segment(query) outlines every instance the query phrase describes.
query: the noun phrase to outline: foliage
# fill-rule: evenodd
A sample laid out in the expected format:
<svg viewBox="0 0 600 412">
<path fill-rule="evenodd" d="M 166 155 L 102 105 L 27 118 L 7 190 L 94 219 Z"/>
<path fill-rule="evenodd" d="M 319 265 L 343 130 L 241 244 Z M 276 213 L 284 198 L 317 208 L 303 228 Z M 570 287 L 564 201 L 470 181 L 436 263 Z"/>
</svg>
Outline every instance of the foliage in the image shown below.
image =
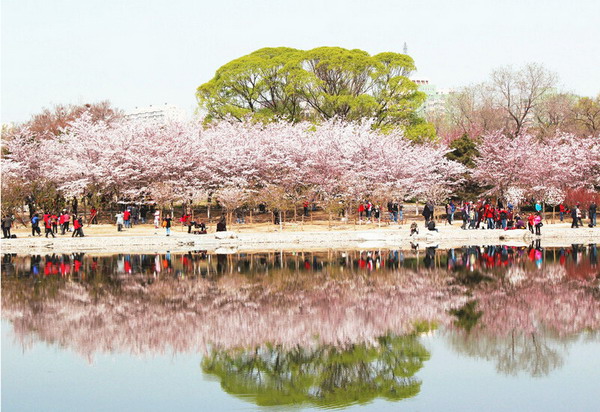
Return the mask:
<svg viewBox="0 0 600 412">
<path fill-rule="evenodd" d="M 411 57 L 403 54 L 386 52 L 371 56 L 367 52 L 356 49 L 350 50 L 338 47 L 321 47 L 306 51 L 283 47 L 275 48 L 264 48 L 236 59 L 220 67 L 210 81 L 198 87 L 197 96 L 200 106 L 208 111 L 207 121 L 232 118 L 242 121 L 247 115 L 259 120 L 282 120 L 295 123 L 306 120 L 319 122 L 335 118 L 342 120 L 353 121 L 373 118 L 373 127 L 400 126 L 407 128 L 407 137 L 426 142 L 436 136 L 432 127 L 416 116 L 415 112 L 424 101 L 425 96 L 407 76 L 416 68 Z"/>
<path fill-rule="evenodd" d="M 333 346 L 320 346 L 311 350 L 299 347 L 288 350 L 278 346 L 268 346 L 247 350 L 214 351 L 202 361 L 203 372 L 220 378 L 222 388 L 228 393 L 250 399 L 260 406 L 276 406 L 309 403 L 319 406 L 342 407 L 357 403 L 367 403 L 378 397 L 396 401 L 415 396 L 419 393 L 421 382 L 413 376 L 431 356 L 419 342 L 416 334 L 404 336 L 388 335 L 377 339 L 377 345 L 356 344 L 342 350 Z"/>
<path fill-rule="evenodd" d="M 524 193 L 552 203 L 560 203 L 560 198 L 566 190 L 582 187 L 592 188 L 600 183 L 600 145 L 595 137 L 580 138 L 569 134 L 559 133 L 542 140 L 530 134 L 522 134 L 515 137 L 509 137 L 500 132 L 484 135 L 478 149 L 481 155 L 476 159 L 473 177 L 482 184 L 490 185 L 504 197 L 510 187 L 514 191 L 519 189 Z"/>
<path fill-rule="evenodd" d="M 463 134 L 460 138 L 454 140 L 450 143 L 449 148 L 452 149 L 446 156 L 449 160 L 455 161 L 462 164 L 472 170 L 475 166 L 475 158 L 479 157 L 479 152 L 477 149 L 477 141 L 469 138 L 467 134 Z"/>
<path fill-rule="evenodd" d="M 124 121 L 108 124 L 94 122 L 89 115 L 84 115 L 69 125 L 69 133 L 41 141 L 31 141 L 31 132 L 26 129 L 9 142 L 7 155 L 2 164 L 3 171 L 8 170 L 6 184 L 19 184 L 23 182 L 51 182 L 66 196 L 80 196 L 91 193 L 136 199 L 151 197 L 164 204 L 198 193 L 221 191 L 217 196 L 222 200 L 240 197 L 230 208 L 241 202 L 244 192 L 266 190 L 276 194 L 270 201 L 272 207 L 290 208 L 304 196 L 313 197 L 325 204 L 338 201 L 351 202 L 361 199 L 371 191 L 383 186 L 392 193 L 427 194 L 434 187 L 448 190 L 459 182 L 464 167 L 445 158 L 447 150 L 443 145 L 427 146 L 411 143 L 397 129 L 385 134 L 373 130 L 370 122 L 353 123 L 331 120 L 317 126 L 307 123 L 290 124 L 286 122 L 256 123 L 249 121 L 215 123 L 206 128 L 199 122 L 162 124 L 138 121 Z"/>
<path fill-rule="evenodd" d="M 21 128 L 27 128 L 36 139 L 50 139 L 63 133 L 70 123 L 85 114 L 89 116 L 94 123 L 98 122 L 111 123 L 119 120 L 123 118 L 123 112 L 119 109 L 113 107 L 109 101 L 102 101 L 97 103 L 78 105 L 56 105 L 51 108 L 43 108 L 42 112 L 33 115 L 30 120 L 20 125 L 12 131 L 9 135 L 17 131 Z"/>
</svg>

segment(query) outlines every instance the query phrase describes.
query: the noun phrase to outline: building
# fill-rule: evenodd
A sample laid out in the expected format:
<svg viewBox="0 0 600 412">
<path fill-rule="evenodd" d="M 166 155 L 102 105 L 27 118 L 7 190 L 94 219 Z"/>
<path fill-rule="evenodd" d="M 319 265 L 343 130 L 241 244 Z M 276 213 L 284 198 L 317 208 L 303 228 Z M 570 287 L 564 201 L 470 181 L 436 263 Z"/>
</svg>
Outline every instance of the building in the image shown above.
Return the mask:
<svg viewBox="0 0 600 412">
<path fill-rule="evenodd" d="M 419 77 L 411 78 L 411 80 L 418 85 L 418 90 L 426 94 L 426 99 L 423 105 L 419 110 L 419 112 L 429 112 L 433 111 L 444 110 L 445 108 L 447 96 L 452 92 L 448 89 L 439 89 L 426 78 Z"/>
<path fill-rule="evenodd" d="M 152 105 L 145 107 L 137 107 L 130 111 L 126 112 L 125 117 L 126 119 L 139 120 L 153 120 L 161 122 L 174 121 L 180 121 L 187 120 L 189 117 L 186 111 L 177 106 L 166 103 L 163 105 Z"/>
</svg>

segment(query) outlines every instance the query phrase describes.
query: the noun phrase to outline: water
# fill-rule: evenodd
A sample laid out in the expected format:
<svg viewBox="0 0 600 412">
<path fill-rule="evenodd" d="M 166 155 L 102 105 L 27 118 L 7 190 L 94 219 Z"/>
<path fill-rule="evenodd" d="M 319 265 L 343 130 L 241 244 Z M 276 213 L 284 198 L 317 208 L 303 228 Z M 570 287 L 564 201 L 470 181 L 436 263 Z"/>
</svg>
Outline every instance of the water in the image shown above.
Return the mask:
<svg viewBox="0 0 600 412">
<path fill-rule="evenodd" d="M 2 409 L 7 411 L 208 410 L 299 410 L 327 408 L 374 410 L 600 410 L 596 387 L 600 373 L 600 299 L 598 257 L 596 245 L 576 245 L 567 248 L 545 249 L 535 244 L 528 248 L 498 247 L 465 247 L 456 249 L 341 251 L 212 255 L 197 250 L 186 254 L 116 255 L 59 255 L 37 256 L 2 255 Z"/>
</svg>

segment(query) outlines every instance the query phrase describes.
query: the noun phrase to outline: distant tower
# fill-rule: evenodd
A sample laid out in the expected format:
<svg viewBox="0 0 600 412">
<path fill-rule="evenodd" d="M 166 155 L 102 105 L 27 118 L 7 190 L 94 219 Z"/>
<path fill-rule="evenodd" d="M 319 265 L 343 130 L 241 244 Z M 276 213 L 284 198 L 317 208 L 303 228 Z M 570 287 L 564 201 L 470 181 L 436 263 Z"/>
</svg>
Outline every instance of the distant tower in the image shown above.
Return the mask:
<svg viewBox="0 0 600 412">
<path fill-rule="evenodd" d="M 408 43 L 404 42 L 403 49 L 403 54 L 408 54 L 408 51 L 407 44 Z"/>
</svg>

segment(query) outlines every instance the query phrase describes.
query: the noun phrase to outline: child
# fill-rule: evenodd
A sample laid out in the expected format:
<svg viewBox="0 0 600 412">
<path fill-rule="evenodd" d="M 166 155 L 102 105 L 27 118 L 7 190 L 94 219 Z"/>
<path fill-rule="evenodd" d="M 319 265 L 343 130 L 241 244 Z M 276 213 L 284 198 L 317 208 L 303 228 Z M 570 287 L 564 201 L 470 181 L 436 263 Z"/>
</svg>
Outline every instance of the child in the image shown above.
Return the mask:
<svg viewBox="0 0 600 412">
<path fill-rule="evenodd" d="M 413 222 L 410 227 L 410 235 L 412 236 L 414 234 L 418 234 L 418 226 L 416 222 Z"/>
</svg>

